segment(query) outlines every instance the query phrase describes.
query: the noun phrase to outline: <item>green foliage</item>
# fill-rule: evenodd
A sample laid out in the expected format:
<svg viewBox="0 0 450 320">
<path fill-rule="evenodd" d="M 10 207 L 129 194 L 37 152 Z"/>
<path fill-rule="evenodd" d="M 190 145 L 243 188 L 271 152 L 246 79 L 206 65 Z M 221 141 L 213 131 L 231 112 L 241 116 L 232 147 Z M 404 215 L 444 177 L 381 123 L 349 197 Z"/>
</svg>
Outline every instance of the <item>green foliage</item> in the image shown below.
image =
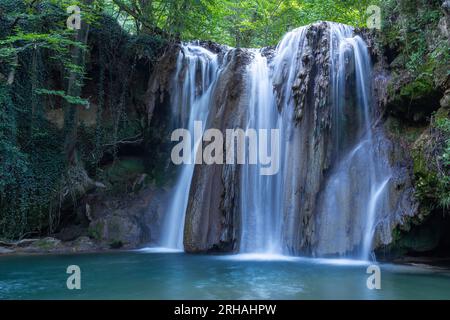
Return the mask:
<svg viewBox="0 0 450 320">
<path fill-rule="evenodd" d="M 124 158 L 126 159 L 119 160 L 108 166 L 103 168 L 99 174 L 99 179 L 105 183 L 108 187 L 108 191 L 111 195 L 115 195 L 122 194 L 134 191 L 135 183 L 139 178 L 146 170 L 143 160 L 138 158 Z"/>
<path fill-rule="evenodd" d="M 423 73 L 413 81 L 409 83 L 402 87 L 400 91 L 400 95 L 413 99 L 426 96 L 434 91 L 434 85 L 432 77 L 428 74 L 423 74 Z"/>
<path fill-rule="evenodd" d="M 124 0 L 113 0 L 109 8 L 113 12 L 119 12 L 119 18 L 130 32 L 160 32 L 186 40 L 210 40 L 220 43 L 240 47 L 253 47 L 275 45 L 286 32 L 293 28 L 321 20 L 326 20 L 344 23 L 360 27 L 366 26 L 367 12 L 367 6 L 379 4 L 379 0 L 350 0 L 346 1 L 334 0 L 250 0 L 246 1 L 234 0 L 162 0 L 146 1 Z"/>
<path fill-rule="evenodd" d="M 57 205 L 58 184 L 63 172 L 64 165 L 61 146 L 62 136 L 45 118 L 43 110 L 43 101 L 40 96 L 38 88 L 45 84 L 46 70 L 51 65 L 59 65 L 66 70 L 75 68 L 67 64 L 69 53 L 69 47 L 77 45 L 65 31 L 57 32 L 60 24 L 55 22 L 62 17 L 62 10 L 48 3 L 42 4 L 37 2 L 13 1 L 5 0 L 0 5 L 0 9 L 2 13 L 0 39 L 0 75 L 9 80 L 5 82 L 0 76 L 0 103 L 1 107 L 0 132 L 0 146 L 1 150 L 0 163 L 0 237 L 15 238 L 32 233 L 40 233 L 46 230 L 52 230 L 58 220 Z"/>
<path fill-rule="evenodd" d="M 40 89 L 36 89 L 35 93 L 40 94 L 44 94 L 53 95 L 61 97 L 66 101 L 71 104 L 76 105 L 80 105 L 87 106 L 88 104 L 88 100 L 77 97 L 71 96 L 66 94 L 65 91 L 61 90 L 56 90 Z"/>
<path fill-rule="evenodd" d="M 100 221 L 101 222 L 97 222 L 93 225 L 90 225 L 88 232 L 89 237 L 95 240 L 101 240 L 104 228 L 104 223 Z"/>
<path fill-rule="evenodd" d="M 438 118 L 436 121 L 436 128 L 443 132 L 445 136 L 445 144 L 443 152 L 440 159 L 442 160 L 444 166 L 449 167 L 450 167 L 450 119 L 443 117 L 442 118 Z"/>
<path fill-rule="evenodd" d="M 135 76 L 135 66 L 138 60 L 142 63 L 153 63 L 165 44 L 164 36 L 145 33 L 135 36 L 124 31 L 113 17 L 104 14 L 110 1 L 37 0 L 33 1 L 2 0 L 0 6 L 0 238 L 19 238 L 24 236 L 49 234 L 56 230 L 60 221 L 61 210 L 70 210 L 71 203 L 83 192 L 90 177 L 95 179 L 102 178 L 100 164 L 103 158 L 116 160 L 118 148 L 117 141 L 142 135 L 142 125 L 128 118 L 127 109 L 132 97 L 128 89 Z M 66 8 L 70 5 L 79 5 L 82 12 L 82 22 L 90 24 L 85 39 L 80 39 L 76 32 L 66 28 L 67 15 Z M 95 123 L 92 127 L 79 122 L 78 115 L 83 109 L 95 108 Z M 74 163 L 69 162 L 67 145 L 73 146 Z M 90 94 L 84 94 L 88 82 Z M 51 112 L 56 116 L 49 121 Z M 64 127 L 56 127 L 57 123 L 61 123 Z"/>
<path fill-rule="evenodd" d="M 419 83 L 413 85 L 412 92 L 417 86 L 419 90 L 427 89 L 423 85 L 428 86 L 428 82 L 433 82 L 436 70 L 443 67 L 448 73 L 450 57 L 450 51 L 447 39 L 441 39 L 437 37 L 436 32 L 439 21 L 443 14 L 441 10 L 442 1 L 438 0 L 387 0 L 381 2 L 382 11 L 388 13 L 384 16 L 383 27 L 383 31 L 380 35 L 381 39 L 385 46 L 394 49 L 402 55 L 405 68 L 409 71 L 413 79 L 419 79 Z"/>
<path fill-rule="evenodd" d="M 11 117 L 12 110 L 6 108 L 9 101 L 5 101 L 5 92 L 3 89 L 1 95 L 2 115 L 0 121 L 2 125 L 0 137 L 0 212 L 0 229 L 2 236 L 15 237 L 26 232 L 31 225 L 39 227 L 42 223 L 41 209 L 48 208 L 50 196 L 54 191 L 54 183 L 59 178 L 60 168 L 58 164 L 59 155 L 57 145 L 53 144 L 56 140 L 54 136 L 47 136 L 48 132 L 41 132 L 38 128 L 33 128 L 27 146 L 21 147 L 18 143 L 21 133 L 14 128 L 14 121 L 7 121 L 4 117 Z"/>
<path fill-rule="evenodd" d="M 446 112 L 440 110 L 440 112 L 436 113 L 433 118 L 430 136 L 419 144 L 419 148 L 415 149 L 413 154 L 414 162 L 414 171 L 416 179 L 416 193 L 422 205 L 423 212 L 429 212 L 439 207 L 447 211 L 450 207 L 450 120 Z"/>
<path fill-rule="evenodd" d="M 424 127 L 412 127 L 397 118 L 393 117 L 389 117 L 385 123 L 385 127 L 389 133 L 395 135 L 395 139 L 403 140 L 412 145 L 420 136 L 423 131 L 424 131 Z"/>
<path fill-rule="evenodd" d="M 450 119 L 447 117 L 441 117 L 436 119 L 436 127 L 440 132 L 442 137 L 443 143 L 443 147 L 438 158 L 441 165 L 440 187 L 442 188 L 440 191 L 439 202 L 442 207 L 446 209 L 450 209 Z"/>
</svg>

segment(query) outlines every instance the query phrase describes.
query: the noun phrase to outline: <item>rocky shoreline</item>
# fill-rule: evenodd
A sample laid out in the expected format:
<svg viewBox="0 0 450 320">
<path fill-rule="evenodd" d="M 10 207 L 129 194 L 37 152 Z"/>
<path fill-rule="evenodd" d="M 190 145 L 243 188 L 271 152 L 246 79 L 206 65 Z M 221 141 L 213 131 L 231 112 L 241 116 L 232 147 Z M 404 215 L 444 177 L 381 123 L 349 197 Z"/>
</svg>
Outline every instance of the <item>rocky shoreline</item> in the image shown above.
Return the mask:
<svg viewBox="0 0 450 320">
<path fill-rule="evenodd" d="M 65 254 L 88 253 L 98 253 L 115 252 L 140 248 L 137 246 L 133 246 L 127 245 L 119 247 L 115 247 L 114 244 L 108 244 L 104 242 L 100 242 L 93 240 L 86 236 L 82 236 L 72 241 L 62 241 L 53 237 L 38 238 L 32 239 L 25 239 L 14 242 L 10 242 L 0 241 L 0 257 L 4 256 L 19 255 L 29 255 L 34 254 L 38 255 L 49 254 Z"/>
<path fill-rule="evenodd" d="M 81 199 L 70 219 L 65 222 L 61 227 L 49 236 L 28 238 L 17 240 L 0 240 L 0 256 L 20 254 L 61 254 L 99 252 L 105 252 L 136 249 L 144 247 L 159 238 L 159 233 L 162 213 L 164 209 L 165 196 L 166 192 L 163 188 L 158 188 L 154 186 L 149 186 L 126 194 L 112 195 L 102 190 L 87 195 Z"/>
</svg>

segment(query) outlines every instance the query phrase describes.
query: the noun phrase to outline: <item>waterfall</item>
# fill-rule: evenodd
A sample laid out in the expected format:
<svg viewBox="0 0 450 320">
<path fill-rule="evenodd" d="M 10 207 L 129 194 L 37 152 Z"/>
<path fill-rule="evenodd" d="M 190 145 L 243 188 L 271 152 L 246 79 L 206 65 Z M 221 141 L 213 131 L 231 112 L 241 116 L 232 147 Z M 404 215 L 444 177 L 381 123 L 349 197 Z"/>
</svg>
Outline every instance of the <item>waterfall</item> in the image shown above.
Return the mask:
<svg viewBox="0 0 450 320">
<path fill-rule="evenodd" d="M 242 177 L 241 182 L 242 233 L 240 244 L 240 252 L 268 252 L 276 253 L 280 250 L 281 232 L 279 203 L 278 202 L 279 198 L 273 193 L 276 189 L 276 176 L 261 175 L 260 170 L 261 165 L 244 165 L 241 170 Z M 266 58 L 262 56 L 260 50 L 252 50 L 253 55 L 253 59 L 248 69 L 248 79 L 250 92 L 247 115 L 247 125 L 245 129 L 273 129 L 277 128 L 277 124 L 278 111 L 275 103 L 272 86 L 269 75 L 269 70 Z M 261 144 L 260 138 L 258 143 Z"/>
<path fill-rule="evenodd" d="M 386 187 L 391 177 L 390 169 L 383 160 L 376 153 L 372 127 L 374 114 L 371 98 L 372 68 L 367 47 L 361 37 L 353 35 L 353 28 L 344 25 L 330 24 L 331 36 L 331 47 L 332 83 L 334 138 L 337 161 L 333 171 L 325 186 L 319 209 L 322 221 L 319 230 L 318 244 L 315 250 L 319 256 L 324 252 L 342 255 L 346 255 L 350 248 L 353 255 L 367 260 L 372 251 L 372 240 L 374 235 L 377 218 L 377 210 L 382 210 L 388 200 Z M 353 103 L 348 101 L 346 94 L 354 98 Z M 349 74 L 353 77 L 350 81 Z"/>
<path fill-rule="evenodd" d="M 275 56 L 271 64 L 262 56 L 260 50 L 253 50 L 254 58 L 248 69 L 248 77 L 250 92 L 247 127 L 258 129 L 275 128 L 280 130 L 280 172 L 274 176 L 260 176 L 256 168 L 249 166 L 242 167 L 241 205 L 242 209 L 242 228 L 240 246 L 240 252 L 253 253 L 280 254 L 285 251 L 283 238 L 295 225 L 289 221 L 284 221 L 284 217 L 294 217 L 296 205 L 285 201 L 289 196 L 293 197 L 295 192 L 294 186 L 298 183 L 298 177 L 287 172 L 287 168 L 295 168 L 297 159 L 293 154 L 299 154 L 298 146 L 292 144 L 294 108 L 294 100 L 292 94 L 292 89 L 299 66 L 298 60 L 305 37 L 307 27 L 302 27 L 288 33 L 281 41 L 275 51 Z M 278 103 L 276 99 L 277 92 L 280 97 Z M 274 93 L 274 87 L 279 89 Z"/>
<path fill-rule="evenodd" d="M 239 175 L 237 182 L 239 187 L 238 195 L 230 194 L 235 188 L 222 188 L 220 197 L 235 200 L 240 221 L 232 226 L 237 237 L 231 243 L 237 243 L 235 250 L 245 253 L 308 254 L 315 256 L 345 256 L 367 259 L 371 253 L 380 213 L 389 210 L 389 186 L 391 175 L 387 161 L 379 153 L 373 127 L 375 114 L 372 101 L 372 67 L 367 47 L 362 38 L 355 33 L 352 27 L 334 23 L 319 23 L 289 31 L 270 55 L 266 49 L 236 49 L 251 57 L 244 70 L 245 85 L 240 94 L 245 101 L 245 112 L 237 113 L 234 126 L 243 125 L 243 129 L 278 129 L 280 133 L 280 170 L 275 176 L 260 175 L 260 164 L 236 165 Z M 214 99 L 214 86 L 220 84 L 221 88 L 232 85 L 233 77 L 220 78 L 221 69 L 218 56 L 200 46 L 185 45 L 180 52 L 173 81 L 171 99 L 175 123 L 193 131 L 193 122 L 200 119 L 206 124 L 211 109 L 224 111 L 216 105 L 221 99 Z M 182 165 L 166 217 L 161 245 L 182 250 L 185 218 L 194 171 L 195 165 Z M 215 210 L 215 215 L 203 212 L 197 216 L 206 217 L 209 224 L 215 219 L 214 227 L 190 229 L 191 233 L 199 234 L 192 246 L 204 239 L 217 239 L 213 246 L 205 245 L 197 250 L 216 247 L 231 233 L 220 228 L 229 228 L 230 215 L 220 218 L 220 212 L 224 212 L 223 203 L 208 195 L 210 202 L 202 209 L 197 205 L 196 210 Z M 230 168 L 223 165 L 222 184 L 230 174 Z M 195 141 L 192 155 L 196 152 L 201 141 Z M 197 219 L 186 223 L 202 223 Z M 219 233 L 211 238 L 211 232 Z M 257 143 L 266 143 L 259 139 Z"/>
<path fill-rule="evenodd" d="M 377 214 L 387 200 L 386 187 L 390 178 L 389 170 L 383 162 L 378 163 L 373 148 L 375 144 L 372 137 L 373 111 L 371 99 L 371 63 L 366 44 L 359 36 L 354 36 L 353 27 L 328 22 L 329 40 L 332 122 L 332 136 L 334 159 L 330 176 L 323 182 L 321 200 L 315 214 L 319 231 L 316 243 L 311 246 L 312 253 L 317 255 L 330 254 L 344 255 L 351 250 L 352 254 L 366 260 L 371 252 Z M 256 128 L 273 127 L 280 129 L 282 138 L 281 167 L 279 175 L 275 177 L 260 177 L 254 168 L 246 167 L 242 168 L 242 233 L 240 251 L 245 252 L 286 252 L 290 242 L 296 241 L 297 218 L 301 205 L 296 203 L 298 187 L 309 182 L 298 175 L 302 154 L 306 152 L 308 146 L 295 143 L 296 137 L 293 90 L 297 76 L 305 66 L 299 61 L 308 49 L 307 27 L 301 27 L 288 33 L 276 48 L 271 66 L 258 52 L 249 68 L 250 93 L 248 126 Z M 274 98 L 269 82 L 273 84 L 279 97 L 278 102 Z M 355 98 L 350 102 L 347 96 Z"/>
<path fill-rule="evenodd" d="M 219 67 L 218 59 L 217 55 L 212 53 L 201 46 L 193 45 L 183 45 L 178 56 L 176 70 L 173 79 L 173 93 L 171 96 L 172 115 L 174 128 L 187 128 L 190 132 L 194 132 L 194 121 L 202 121 L 204 124 L 208 114 L 212 88 L 217 78 Z M 183 235 L 185 220 L 185 214 L 187 206 L 191 182 L 195 164 L 184 164 L 181 168 L 174 188 L 172 191 L 173 195 L 168 208 L 164 223 L 160 245 L 167 248 L 178 249 L 183 250 Z M 202 140 L 198 139 L 197 141 L 193 141 L 193 147 L 191 155 L 195 155 Z"/>
</svg>

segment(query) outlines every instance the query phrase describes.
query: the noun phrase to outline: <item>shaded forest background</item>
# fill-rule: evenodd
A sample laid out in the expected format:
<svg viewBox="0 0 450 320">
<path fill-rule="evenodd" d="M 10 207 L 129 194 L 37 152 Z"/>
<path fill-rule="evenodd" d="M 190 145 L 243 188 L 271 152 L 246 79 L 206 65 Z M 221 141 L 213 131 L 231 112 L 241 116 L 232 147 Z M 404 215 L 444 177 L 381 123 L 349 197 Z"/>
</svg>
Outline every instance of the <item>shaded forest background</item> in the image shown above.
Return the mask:
<svg viewBox="0 0 450 320">
<path fill-rule="evenodd" d="M 357 0 L 246 0 L 114 0 L 108 1 L 0 0 L 0 238 L 12 239 L 50 234 L 61 224 L 62 212 L 72 209 L 80 197 L 92 188 L 105 188 L 113 192 L 126 192 L 135 185 L 135 181 L 121 181 L 115 184 L 113 180 L 124 171 L 128 173 L 144 167 L 147 174 L 145 179 L 153 183 L 163 183 L 164 165 L 159 150 L 152 148 L 164 133 L 147 119 L 145 95 L 149 73 L 170 44 L 182 40 L 209 40 L 236 47 L 260 47 L 276 44 L 288 30 L 320 20 L 328 20 L 364 28 L 369 14 L 368 5 L 380 5 L 382 15 L 382 29 L 379 35 L 379 46 L 389 57 L 402 56 L 398 68 L 408 73 L 408 79 L 400 89 L 404 90 L 402 98 L 417 99 L 443 89 L 433 83 L 435 70 L 441 70 L 449 60 L 448 42 L 429 46 L 427 30 L 435 30 L 442 15 L 442 1 L 436 0 Z M 439 170 L 434 170 L 432 176 L 426 172 L 420 196 L 436 207 L 448 208 L 450 201 L 448 167 L 450 163 L 450 122 L 445 115 L 434 122 L 443 142 L 437 154 Z M 71 4 L 81 7 L 81 30 L 69 30 L 66 23 L 70 14 L 65 11 Z M 128 162 L 124 168 L 115 166 L 122 153 L 144 153 L 145 163 Z M 405 121 L 424 121 L 405 117 Z"/>
</svg>

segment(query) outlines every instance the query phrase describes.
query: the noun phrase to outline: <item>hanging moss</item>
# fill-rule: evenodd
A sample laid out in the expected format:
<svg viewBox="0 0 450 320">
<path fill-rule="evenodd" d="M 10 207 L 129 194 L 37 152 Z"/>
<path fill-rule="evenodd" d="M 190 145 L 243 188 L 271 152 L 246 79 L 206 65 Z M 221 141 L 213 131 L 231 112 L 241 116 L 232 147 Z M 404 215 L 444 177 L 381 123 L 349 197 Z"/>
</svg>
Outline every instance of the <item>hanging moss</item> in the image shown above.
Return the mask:
<svg viewBox="0 0 450 320">
<path fill-rule="evenodd" d="M 39 2 L 31 8 L 26 1 L 6 0 L 0 3 L 0 64 L 0 238 L 16 238 L 51 234 L 58 228 L 65 210 L 72 212 L 77 200 L 86 190 L 83 183 L 92 183 L 92 179 L 101 178 L 102 166 L 120 156 L 118 141 L 131 137 L 143 136 L 143 126 L 138 120 L 149 71 L 152 64 L 165 45 L 165 41 L 158 36 L 135 36 L 124 32 L 115 19 L 104 15 L 97 15 L 91 26 L 87 46 L 79 49 L 86 50 L 86 62 L 81 65 L 74 64 L 69 49 L 80 44 L 73 42 L 73 34 L 64 26 L 68 15 L 63 8 L 46 1 Z M 74 128 L 76 168 L 68 164 L 64 148 L 68 127 Z M 73 96 L 67 93 L 68 75 L 76 73 L 80 90 Z M 88 110 L 92 110 L 93 123 L 85 122 L 74 115 L 85 114 L 91 117 Z M 5 80 L 11 70 L 15 71 L 13 85 L 8 85 Z M 63 105 L 72 116 L 70 125 L 63 111 Z M 140 171 L 152 171 L 150 169 L 139 167 Z M 10 28 L 16 22 L 16 28 Z"/>
<path fill-rule="evenodd" d="M 382 3 L 382 11 L 387 13 L 384 17 L 383 29 L 379 36 L 379 40 L 389 64 L 392 75 L 388 84 L 388 111 L 398 117 L 411 121 L 424 123 L 429 120 L 430 115 L 439 108 L 439 101 L 443 94 L 448 80 L 450 64 L 450 49 L 447 37 L 440 32 L 438 25 L 445 15 L 442 5 L 442 1 L 434 0 L 390 0 Z"/>
</svg>

